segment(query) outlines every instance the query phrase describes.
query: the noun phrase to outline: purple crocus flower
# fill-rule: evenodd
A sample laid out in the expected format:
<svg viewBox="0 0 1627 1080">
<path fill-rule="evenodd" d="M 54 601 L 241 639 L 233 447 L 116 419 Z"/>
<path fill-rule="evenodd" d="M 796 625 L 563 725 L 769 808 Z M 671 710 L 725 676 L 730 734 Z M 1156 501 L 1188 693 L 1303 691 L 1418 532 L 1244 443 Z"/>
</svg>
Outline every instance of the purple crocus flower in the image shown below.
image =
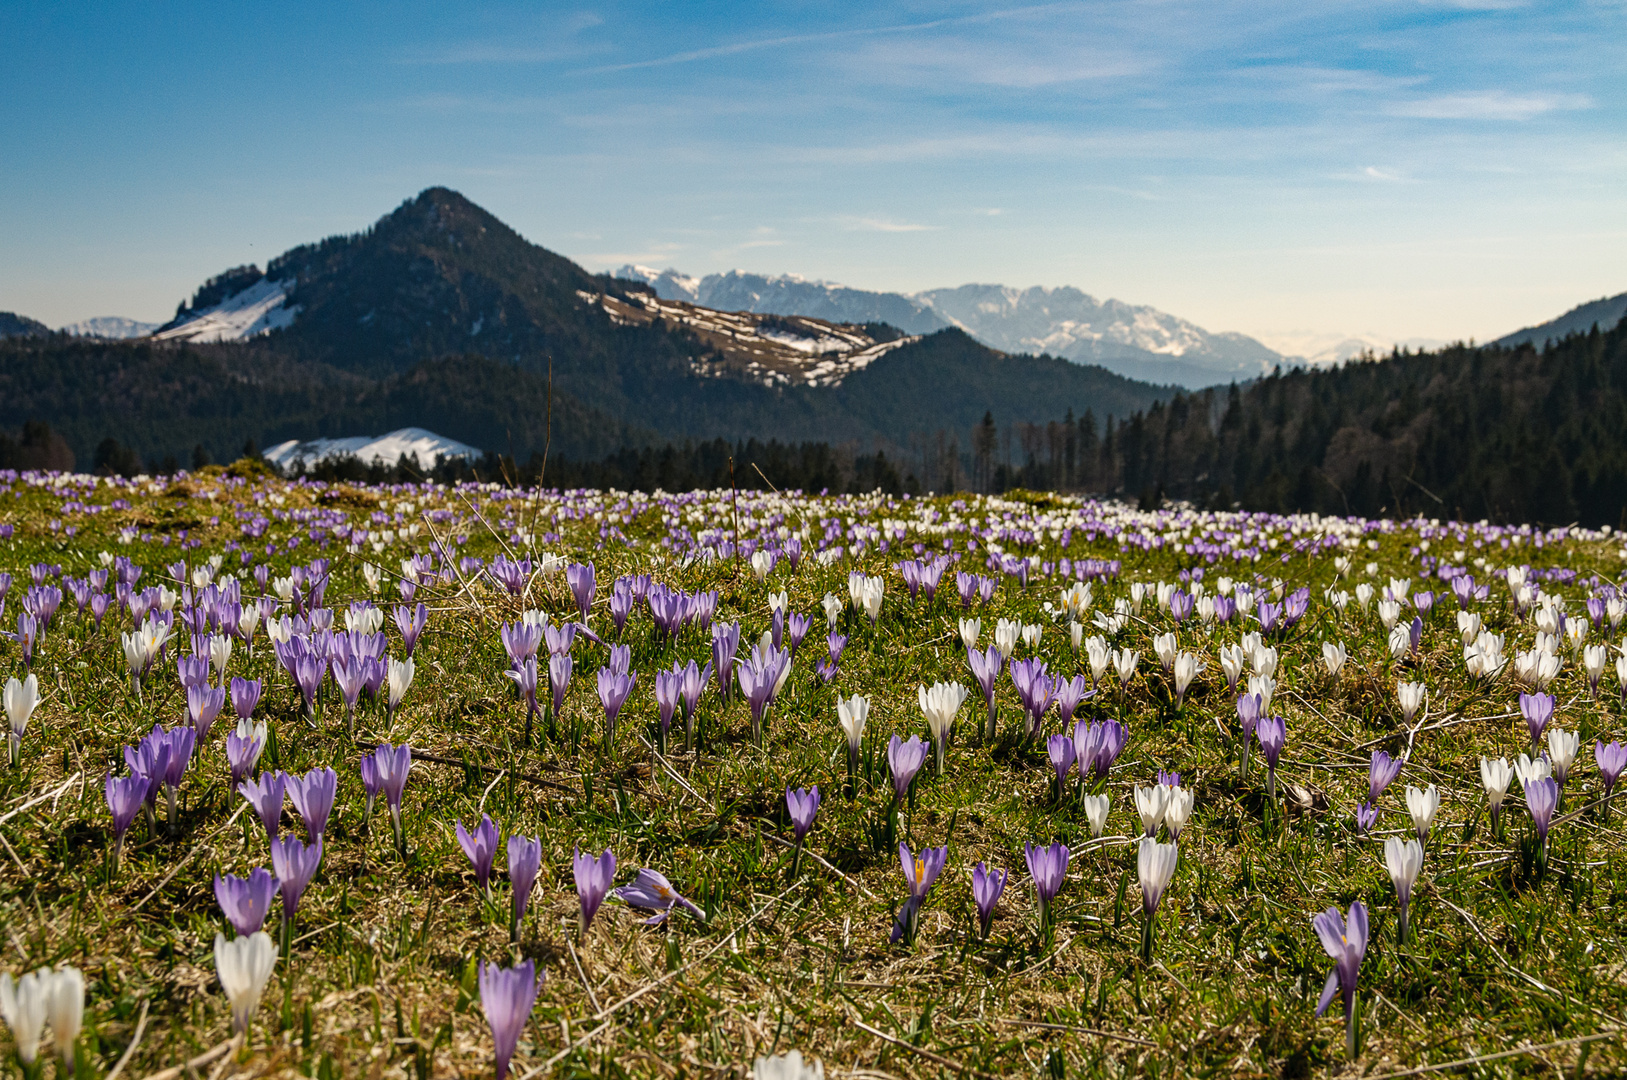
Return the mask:
<svg viewBox="0 0 1627 1080">
<path fill-rule="evenodd" d="M 646 926 L 660 925 L 667 920 L 675 906 L 682 906 L 704 923 L 706 917 L 704 912 L 692 902 L 678 893 L 666 877 L 654 869 L 640 868 L 633 883 L 615 890 L 616 897 L 633 907 L 654 911 L 656 915 L 644 921 Z"/>
<path fill-rule="evenodd" d="M 788 653 L 771 647 L 764 649 L 760 646 L 753 648 L 748 658 L 736 666 L 736 675 L 743 695 L 747 700 L 751 715 L 754 746 L 762 747 L 762 720 L 768 706 L 777 694 L 780 683 L 787 673 L 790 661 Z"/>
<path fill-rule="evenodd" d="M 1023 707 L 1029 718 L 1027 736 L 1030 740 L 1037 738 L 1042 728 L 1044 715 L 1054 698 L 1057 681 L 1047 673 L 1045 662 L 1036 658 L 1012 660 L 1009 665 L 1010 674 Z"/>
<path fill-rule="evenodd" d="M 238 791 L 249 803 L 261 820 L 269 842 L 275 842 L 278 838 L 280 819 L 285 796 L 286 773 L 280 771 L 262 772 L 254 781 L 244 780 L 238 786 Z"/>
<path fill-rule="evenodd" d="M 249 680 L 234 676 L 230 681 L 230 697 L 235 714 L 241 719 L 250 719 L 261 697 L 263 685 L 260 679 Z"/>
<path fill-rule="evenodd" d="M 568 691 L 573 668 L 572 656 L 568 652 L 551 654 L 548 667 L 550 691 L 554 716 L 558 717 Z"/>
<path fill-rule="evenodd" d="M 1093 740 L 1094 748 L 1093 773 L 1097 779 L 1105 778 L 1127 743 L 1128 729 L 1125 724 L 1115 719 L 1110 719 L 1099 723 L 1091 723 L 1090 728 L 1096 733 Z"/>
<path fill-rule="evenodd" d="M 134 773 L 124 777 L 114 777 L 109 771 L 104 780 L 104 793 L 112 819 L 115 836 L 114 864 L 116 868 L 121 857 L 125 836 L 144 805 L 151 786 L 150 778 Z"/>
<path fill-rule="evenodd" d="M 1342 995 L 1345 1012 L 1347 1056 L 1353 1060 L 1356 1055 L 1357 1030 L 1355 1008 L 1355 998 L 1359 973 L 1368 939 L 1368 919 L 1366 907 L 1359 900 L 1350 904 L 1348 920 L 1335 908 L 1330 908 L 1313 918 L 1313 925 L 1324 949 L 1335 962 L 1316 1010 L 1316 1015 L 1321 1016 L 1332 1002 L 1336 993 Z"/>
<path fill-rule="evenodd" d="M 789 651 L 794 661 L 795 654 L 811 628 L 813 624 L 811 617 L 797 613 L 791 613 L 787 618 L 786 622 L 789 638 Z"/>
<path fill-rule="evenodd" d="M 802 847 L 805 837 L 814 824 L 820 803 L 820 794 L 817 785 L 807 789 L 786 788 L 786 802 L 794 833 L 795 849 L 791 873 L 794 878 L 799 868 Z"/>
<path fill-rule="evenodd" d="M 540 838 L 511 834 L 507 842 L 508 872 L 512 887 L 511 941 L 518 943 L 520 936 L 520 928 L 528 905 L 529 897 L 540 869 L 542 850 Z"/>
<path fill-rule="evenodd" d="M 616 871 L 617 860 L 608 848 L 596 859 L 590 855 L 583 854 L 578 845 L 573 854 L 573 874 L 580 902 L 580 933 L 585 936 L 595 916 L 612 885 Z"/>
<path fill-rule="evenodd" d="M 405 651 L 409 657 L 413 655 L 418 640 L 427 624 L 427 607 L 419 602 L 415 607 L 409 607 L 405 604 L 397 605 L 393 613 L 394 621 L 402 637 Z"/>
<path fill-rule="evenodd" d="M 686 748 L 694 750 L 697 731 L 698 705 L 701 692 L 711 675 L 712 667 L 710 661 L 703 669 L 698 667 L 695 661 L 691 660 L 683 670 L 679 687 L 679 700 L 682 710 L 686 735 Z"/>
<path fill-rule="evenodd" d="M 1366 834 L 1372 829 L 1377 820 L 1378 812 L 1376 805 L 1370 801 L 1358 804 L 1355 814 L 1355 821 L 1358 834 Z"/>
<path fill-rule="evenodd" d="M 1559 794 L 1559 785 L 1551 776 L 1525 783 L 1524 788 L 1526 802 L 1544 852 L 1554 812 L 1557 807 Z"/>
<path fill-rule="evenodd" d="M 335 801 L 337 785 L 337 775 L 332 768 L 312 769 L 303 776 L 289 775 L 287 781 L 287 790 L 313 841 L 319 841 L 323 835 Z"/>
<path fill-rule="evenodd" d="M 1041 926 L 1048 925 L 1051 905 L 1063 885 L 1070 856 L 1069 848 L 1065 844 L 1057 843 L 1045 847 L 1025 842 L 1024 850 L 1029 871 L 1035 885 Z"/>
<path fill-rule="evenodd" d="M 1282 716 L 1267 716 L 1260 719 L 1256 728 L 1256 736 L 1266 760 L 1268 769 L 1268 794 L 1270 798 L 1275 799 L 1275 772 L 1286 738 L 1286 722 Z"/>
<path fill-rule="evenodd" d="M 593 562 L 583 564 L 572 564 L 566 568 L 567 583 L 572 592 L 583 620 L 587 621 L 596 590 L 595 568 Z"/>
<path fill-rule="evenodd" d="M 683 677 L 683 670 L 676 662 L 671 671 L 657 671 L 654 680 L 654 691 L 658 709 L 657 751 L 664 755 L 667 750 L 668 736 L 672 722 L 679 706 L 679 699 Z"/>
<path fill-rule="evenodd" d="M 1382 750 L 1375 750 L 1371 757 L 1369 775 L 1369 787 L 1368 802 L 1376 805 L 1379 798 L 1398 775 L 1403 765 L 1403 760 L 1399 758 L 1392 759 L 1388 753 Z"/>
<path fill-rule="evenodd" d="M 738 622 L 714 624 L 712 628 L 712 662 L 720 698 L 726 703 L 729 698 L 734 675 L 735 658 L 738 651 L 741 629 Z"/>
<path fill-rule="evenodd" d="M 401 808 L 404 790 L 412 765 L 412 748 L 404 744 L 397 747 L 386 741 L 378 746 L 371 756 L 380 789 L 386 798 L 390 813 L 397 849 L 405 854 L 405 838 L 401 815 Z"/>
<path fill-rule="evenodd" d="M 987 710 L 985 740 L 991 742 L 995 735 L 996 719 L 995 690 L 998 678 L 1004 666 L 997 646 L 992 645 L 986 650 L 968 649 L 968 663 L 972 676 L 984 694 Z"/>
<path fill-rule="evenodd" d="M 894 790 L 894 806 L 903 802 L 917 773 L 925 762 L 929 746 L 916 735 L 905 741 L 895 734 L 889 741 L 887 752 Z"/>
<path fill-rule="evenodd" d="M 913 945 L 918 928 L 919 910 L 947 859 L 947 845 L 936 848 L 924 848 L 918 856 L 913 855 L 907 843 L 899 842 L 899 855 L 906 883 L 907 895 L 904 905 L 898 912 L 890 940 L 895 943 L 902 940 L 908 945 Z M 923 743 L 922 754 L 923 761 L 925 750 Z"/>
<path fill-rule="evenodd" d="M 972 881 L 973 898 L 978 912 L 981 938 L 987 939 L 995 908 L 1007 882 L 1008 873 L 1000 870 L 989 871 L 981 860 L 973 870 Z"/>
<path fill-rule="evenodd" d="M 1552 717 L 1555 709 L 1556 700 L 1554 696 L 1546 693 L 1521 693 L 1519 699 L 1520 711 L 1528 726 L 1533 748 L 1538 747 L 1545 727 Z"/>
<path fill-rule="evenodd" d="M 356 705 L 366 684 L 368 672 L 362 656 L 343 657 L 336 654 L 329 661 L 335 683 L 339 689 L 346 707 L 347 732 L 354 732 L 354 716 Z"/>
<path fill-rule="evenodd" d="M 815 785 L 807 789 L 786 788 L 786 799 L 788 812 L 792 822 L 795 841 L 800 845 L 813 826 L 821 801 L 819 788 Z"/>
<path fill-rule="evenodd" d="M 1076 675 L 1070 680 L 1058 679 L 1055 688 L 1055 700 L 1065 731 L 1073 723 L 1075 713 L 1082 702 L 1093 695 L 1094 691 L 1090 687 L 1088 681 L 1083 675 Z"/>
<path fill-rule="evenodd" d="M 557 628 L 550 624 L 544 627 L 544 642 L 550 656 L 555 656 L 569 654 L 574 644 L 575 637 L 579 629 L 584 629 L 578 623 L 562 622 Z"/>
<path fill-rule="evenodd" d="M 279 883 L 271 873 L 256 866 L 245 879 L 230 874 L 214 877 L 214 889 L 218 905 L 237 936 L 246 937 L 258 932 L 263 926 L 273 899 L 278 893 Z"/>
<path fill-rule="evenodd" d="M 177 654 L 177 667 L 179 680 L 183 688 L 200 685 L 206 685 L 208 680 L 209 664 L 207 656 L 184 655 Z"/>
<path fill-rule="evenodd" d="M 473 865 L 478 886 L 489 895 L 490 879 L 499 838 L 499 830 L 489 815 L 482 814 L 481 820 L 472 832 L 465 828 L 461 820 L 456 823 L 456 835 L 460 846 Z"/>
<path fill-rule="evenodd" d="M 479 985 L 482 1007 L 492 1032 L 496 1064 L 496 1080 L 506 1080 L 511 1060 L 533 1009 L 538 989 L 538 979 L 534 963 L 528 959 L 507 970 L 494 963 L 482 962 L 479 971 Z"/>
<path fill-rule="evenodd" d="M 1596 740 L 1595 757 L 1604 785 L 1604 813 L 1607 821 L 1613 789 L 1624 769 L 1627 769 L 1627 750 L 1618 740 L 1606 745 Z"/>
<path fill-rule="evenodd" d="M 625 675 L 631 673 L 631 648 L 627 645 L 619 645 L 610 647 L 607 663 L 609 669 L 619 674 Z"/>
<path fill-rule="evenodd" d="M 539 677 L 537 658 L 533 655 L 525 658 L 516 669 L 511 669 L 502 673 L 514 681 L 527 706 L 526 740 L 528 744 L 533 720 L 538 710 L 537 695 Z"/>
<path fill-rule="evenodd" d="M 1240 695 L 1235 706 L 1242 732 L 1240 758 L 1240 774 L 1243 779 L 1247 779 L 1249 760 L 1249 749 L 1254 737 L 1255 730 L 1263 714 L 1264 704 L 1262 695 L 1255 693 Z"/>
<path fill-rule="evenodd" d="M 225 703 L 226 694 L 224 690 L 203 685 L 187 686 L 186 693 L 188 720 L 192 726 L 199 742 L 205 741 L 215 720 Z"/>
<path fill-rule="evenodd" d="M 314 719 L 316 694 L 327 671 L 327 665 L 322 656 L 306 653 L 295 657 L 291 673 L 302 695 L 307 717 Z"/>
<path fill-rule="evenodd" d="M 607 753 L 613 749 L 618 714 L 635 686 L 636 676 L 617 671 L 612 667 L 600 668 L 597 674 L 598 692 L 605 714 L 605 746 Z"/>
<path fill-rule="evenodd" d="M 1067 734 L 1057 734 L 1050 736 L 1047 745 L 1048 756 L 1055 772 L 1058 797 L 1062 796 L 1068 774 L 1071 770 L 1076 757 L 1076 748 L 1073 738 Z"/>
<path fill-rule="evenodd" d="M 282 836 L 270 844 L 271 859 L 282 899 L 285 920 L 290 924 L 294 918 L 301 898 L 319 866 L 323 850 L 323 844 L 320 838 L 308 847 L 295 836 Z"/>
</svg>

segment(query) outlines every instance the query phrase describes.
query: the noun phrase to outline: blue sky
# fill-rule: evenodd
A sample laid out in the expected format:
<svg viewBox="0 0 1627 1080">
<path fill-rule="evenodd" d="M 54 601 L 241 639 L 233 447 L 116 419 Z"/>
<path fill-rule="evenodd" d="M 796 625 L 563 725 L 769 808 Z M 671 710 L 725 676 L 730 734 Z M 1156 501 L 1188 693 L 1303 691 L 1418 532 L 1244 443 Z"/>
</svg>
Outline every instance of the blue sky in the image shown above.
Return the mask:
<svg viewBox="0 0 1627 1080">
<path fill-rule="evenodd" d="M 1290 330 L 1483 340 L 1627 287 L 1627 4 L 1570 4 L 1173 0 L 1004 6 L 965 3 L 545 4 L 5 5 L 0 14 L 8 61 L 0 70 L 0 304 L 53 324 L 106 313 L 161 320 L 207 275 L 322 236 L 358 230 L 432 183 L 457 188 L 535 241 L 600 270 L 630 260 L 697 273 L 733 268 L 798 273 L 868 288 L 912 290 L 974 281 L 1062 285 L 1158 307 L 1213 329 L 1278 336 Z"/>
</svg>

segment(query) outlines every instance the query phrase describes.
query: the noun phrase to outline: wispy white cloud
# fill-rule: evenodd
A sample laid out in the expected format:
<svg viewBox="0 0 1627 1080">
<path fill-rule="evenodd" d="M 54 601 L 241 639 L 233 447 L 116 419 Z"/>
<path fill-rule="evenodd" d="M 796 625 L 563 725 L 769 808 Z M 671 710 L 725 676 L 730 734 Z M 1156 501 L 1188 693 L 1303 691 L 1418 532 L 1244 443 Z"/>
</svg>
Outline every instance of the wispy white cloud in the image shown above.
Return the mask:
<svg viewBox="0 0 1627 1080">
<path fill-rule="evenodd" d="M 1068 2 L 1025 6 L 969 15 L 872 27 L 853 27 L 829 31 L 771 36 L 672 53 L 657 57 L 587 69 L 583 74 L 604 74 L 688 63 L 795 45 L 834 42 L 849 39 L 918 32 L 953 26 L 963 26 L 1021 16 L 1078 8 L 1078 3 Z"/>
<path fill-rule="evenodd" d="M 1393 103 L 1384 110 L 1391 115 L 1414 118 L 1524 121 L 1547 113 L 1591 108 L 1595 102 L 1586 94 L 1541 92 L 1527 93 L 1512 93 L 1501 89 L 1440 95 Z"/>
<path fill-rule="evenodd" d="M 874 217 L 839 217 L 837 221 L 850 231 L 867 231 L 889 233 L 907 233 L 933 231 L 937 231 L 942 227 L 924 224 L 897 221 L 890 218 Z"/>
</svg>

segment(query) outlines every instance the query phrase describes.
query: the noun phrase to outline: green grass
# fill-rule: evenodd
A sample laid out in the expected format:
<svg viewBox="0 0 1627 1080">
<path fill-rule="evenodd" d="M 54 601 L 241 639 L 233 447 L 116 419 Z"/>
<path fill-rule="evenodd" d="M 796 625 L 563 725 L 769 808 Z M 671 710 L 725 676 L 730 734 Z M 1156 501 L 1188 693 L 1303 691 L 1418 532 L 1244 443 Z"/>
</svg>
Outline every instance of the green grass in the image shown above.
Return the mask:
<svg viewBox="0 0 1627 1080">
<path fill-rule="evenodd" d="M 365 710 L 352 743 L 330 683 L 313 730 L 263 634 L 233 655 L 230 672 L 268 680 L 259 713 L 275 728 L 281 768 L 335 767 L 341 782 L 322 867 L 300 907 L 292 963 L 280 962 L 234 1067 L 241 1073 L 340 1077 L 486 1075 L 492 1044 L 473 986 L 476 960 L 509 962 L 507 881 L 498 872 L 487 904 L 452 832 L 487 811 L 505 830 L 540 836 L 546 854 L 518 951 L 547 973 L 514 1067 L 563 1076 L 741 1075 L 756 1056 L 799 1047 L 838 1074 L 991 1076 L 1373 1075 L 1541 1044 L 1557 1046 L 1477 1064 L 1468 1075 L 1617 1074 L 1627 1063 L 1615 1031 L 1625 1003 L 1622 816 L 1601 820 L 1591 741 L 1623 734 L 1613 679 L 1597 703 L 1567 652 L 1555 723 L 1584 737 L 1545 872 L 1531 859 L 1518 784 L 1505 805 L 1506 839 L 1491 836 L 1476 762 L 1526 748 L 1511 671 L 1486 688 L 1466 676 L 1449 593 L 1428 618 L 1422 657 L 1399 667 L 1389 657 L 1379 619 L 1352 602 L 1342 618 L 1322 597 L 1337 575 L 1332 554 L 1209 567 L 1207 580 L 1273 575 L 1312 588 L 1311 614 L 1281 643 L 1276 709 L 1289 720 L 1279 782 L 1305 786 L 1324 809 L 1292 815 L 1266 801 L 1262 767 L 1243 782 L 1214 722 L 1236 716 L 1216 659 L 1239 625 L 1177 631 L 1207 665 L 1178 712 L 1149 644 L 1173 622 L 1150 601 L 1116 642 L 1143 652 L 1128 694 L 1102 693 L 1079 714 L 1124 718 L 1132 736 L 1110 779 L 1107 837 L 1094 843 L 1075 799 L 1056 799 L 1044 749 L 1015 739 L 1020 709 L 1008 676 L 1000 680 L 1001 737 L 987 747 L 976 736 L 982 709 L 957 633 L 952 570 L 933 605 L 910 601 L 890 557 L 870 549 L 857 565 L 889 582 L 880 622 L 842 616 L 851 638 L 835 683 L 819 684 L 825 592 L 845 597 L 850 562 L 777 569 L 765 586 L 738 562 L 652 565 L 660 514 L 646 513 L 621 526 L 640 543 L 598 546 L 598 521 L 569 522 L 548 550 L 597 561 L 600 586 L 594 628 L 611 630 L 603 605 L 615 574 L 639 568 L 672 585 L 720 589 L 719 620 L 741 619 L 747 644 L 768 628 L 768 591 L 789 590 L 791 609 L 816 616 L 760 749 L 751 744 L 746 705 L 704 694 L 702 749 L 656 764 L 639 736 L 655 721 L 654 670 L 710 652 L 703 631 L 659 644 L 644 612 L 623 633 L 639 677 L 612 753 L 605 753 L 593 680 L 605 651 L 580 641 L 566 714 L 524 746 L 525 714 L 506 681 L 497 624 L 531 605 L 561 616 L 573 608 L 562 576 L 540 579 L 524 605 L 488 587 L 432 589 L 415 682 L 389 731 L 380 706 Z M 126 743 L 186 712 L 172 658 L 137 700 L 125 673 L 114 614 L 97 634 L 67 599 L 34 665 L 44 698 L 27 731 L 20 768 L 0 770 L 0 931 L 7 970 L 71 962 L 87 976 L 85 1069 L 105 1073 L 126 1050 L 144 1006 L 147 1027 L 122 1076 L 174 1067 L 228 1039 L 231 1016 L 214 975 L 212 941 L 223 928 L 211 876 L 269 865 L 263 831 L 228 784 L 222 719 L 182 785 L 179 835 L 135 825 L 115 880 L 107 880 L 111 832 L 100 783 Z M 213 507 L 183 495 L 96 491 L 86 502 L 130 498 L 132 509 L 63 518 L 58 499 L 24 483 L 0 506 L 17 531 L 0 558 L 18 576 L 5 611 L 14 618 L 31 562 L 53 562 L 80 576 L 107 550 L 135 558 L 153 583 L 177 548 L 117 540 L 120 526 L 191 528 L 193 563 L 236 536 L 225 509 L 280 489 L 290 508 L 312 504 L 314 490 L 223 487 Z M 925 734 L 915 687 L 941 679 L 970 686 L 940 780 L 924 768 L 898 829 L 914 846 L 948 844 L 949 862 L 926 902 L 913 949 L 887 942 L 904 883 L 884 827 L 891 786 L 880 763 L 848 801 L 836 696 L 870 696 L 869 753 L 893 734 Z M 1154 962 L 1143 964 L 1132 789 L 1173 768 L 1197 795 L 1176 878 L 1157 918 Z M 623 885 L 639 865 L 659 869 L 709 914 L 653 929 L 612 899 L 580 940 L 569 860 L 574 846 L 616 852 Z M 1361 975 L 1362 1054 L 1347 1064 L 1338 1009 L 1312 1016 L 1329 968 L 1310 917 L 1360 899 L 1372 909 L 1373 934 Z M 1381 837 L 1410 830 L 1402 790 L 1435 782 L 1443 798 L 1413 905 L 1413 940 L 1399 948 Z M 358 756 L 384 737 L 422 752 L 406 790 L 406 859 L 394 852 L 383 807 L 364 833 Z M 1408 745 L 1393 690 L 1397 678 L 1422 678 L 1431 695 L 1405 771 L 1383 799 L 1374 837 L 1353 833 L 1370 750 Z M 1039 650 L 1055 671 L 1078 671 L 1064 628 L 1040 612 L 1062 583 L 1037 577 L 1025 591 L 1008 580 L 983 615 L 985 645 L 1000 616 L 1047 624 Z M 1617 546 L 1599 538 L 1475 550 L 1469 534 L 1467 556 L 1617 575 Z M 1138 581 L 1170 580 L 1193 559 L 1075 539 L 1069 557 L 1124 558 L 1123 576 L 1094 590 L 1101 611 Z M 1417 574 L 1415 523 L 1375 534 L 1339 587 Z M 1056 840 L 1075 851 L 1050 929 L 1040 929 L 1022 843 Z M 480 523 L 531 511 L 444 491 L 406 497 L 459 513 L 468 553 L 491 557 L 503 544 Z M 430 538 L 355 557 L 334 544 L 329 607 L 364 596 L 363 558 L 391 567 Z M 825 801 L 794 879 L 783 789 L 814 783 Z M 988 941 L 977 940 L 969 871 L 980 860 L 1012 872 Z M 1478 610 L 1512 655 L 1531 647 L 1533 633 L 1499 583 Z M 1344 640 L 1351 661 L 1336 685 L 1319 661 L 1322 640 Z M 743 534 L 766 522 L 775 502 L 742 497 Z M 1066 511 L 1055 501 L 991 503 L 1020 515 Z M 908 517 L 920 502 L 878 507 L 876 516 Z M 79 525 L 71 539 L 48 525 L 53 518 Z M 1586 592 L 1561 586 L 1574 614 Z M 352 493 L 353 518 L 375 500 Z M 283 828 L 304 834 L 290 803 Z M 21 674 L 14 645 L 0 653 Z"/>
</svg>

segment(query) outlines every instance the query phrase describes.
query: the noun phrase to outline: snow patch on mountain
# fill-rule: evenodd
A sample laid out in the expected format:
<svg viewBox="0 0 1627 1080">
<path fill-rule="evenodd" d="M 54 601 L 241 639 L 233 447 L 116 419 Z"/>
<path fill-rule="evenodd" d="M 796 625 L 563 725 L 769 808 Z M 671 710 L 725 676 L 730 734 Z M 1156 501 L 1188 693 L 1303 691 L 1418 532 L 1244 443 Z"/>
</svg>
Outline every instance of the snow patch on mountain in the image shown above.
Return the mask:
<svg viewBox="0 0 1627 1080">
<path fill-rule="evenodd" d="M 699 299 L 700 290 L 703 283 L 702 279 L 686 276 L 671 268 L 664 271 L 636 264 L 628 264 L 617 270 L 614 276 L 626 280 L 642 282 L 652 287 L 661 299 L 701 303 Z"/>
<path fill-rule="evenodd" d="M 418 427 L 408 427 L 379 436 L 360 436 L 332 439 L 290 440 L 271 447 L 262 454 L 269 462 L 283 469 L 302 459 L 308 466 L 333 457 L 352 456 L 367 464 L 377 460 L 392 466 L 404 455 L 415 456 L 422 466 L 430 468 L 441 455 L 449 459 L 480 457 L 481 451 L 476 448 Z"/>
<path fill-rule="evenodd" d="M 146 322 L 118 316 L 104 316 L 91 318 L 61 326 L 60 332 L 79 337 L 120 340 L 149 336 L 163 324 Z"/>
<path fill-rule="evenodd" d="M 157 340 L 185 340 L 203 343 L 241 341 L 290 326 L 301 309 L 299 305 L 288 306 L 286 302 L 295 283 L 293 279 L 275 282 L 268 278 L 261 278 L 252 285 L 225 298 L 214 306 L 188 312 L 180 321 L 169 324 L 152 335 Z"/>
</svg>

